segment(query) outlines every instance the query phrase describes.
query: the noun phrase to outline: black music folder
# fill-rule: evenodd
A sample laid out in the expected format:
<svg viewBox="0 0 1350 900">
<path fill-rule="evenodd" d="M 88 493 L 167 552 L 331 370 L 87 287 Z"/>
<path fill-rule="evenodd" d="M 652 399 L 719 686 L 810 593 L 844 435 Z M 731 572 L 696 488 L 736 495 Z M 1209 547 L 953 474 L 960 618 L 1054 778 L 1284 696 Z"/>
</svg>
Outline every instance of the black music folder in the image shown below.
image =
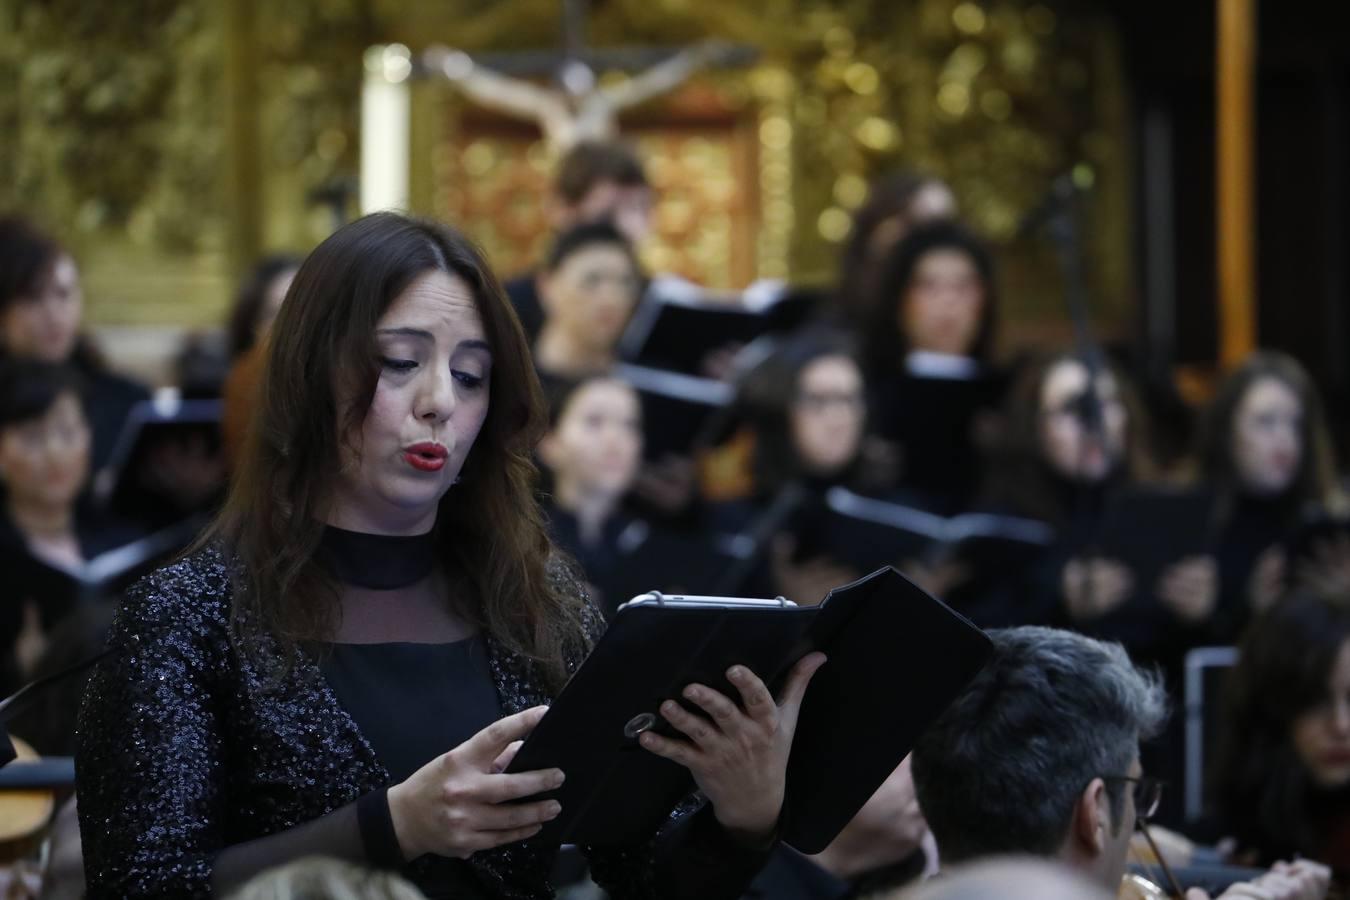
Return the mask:
<svg viewBox="0 0 1350 900">
<path fill-rule="evenodd" d="M 661 285 L 654 282 L 636 310 L 620 340 L 619 351 L 621 358 L 634 363 L 691 374 L 698 373 L 707 355 L 726 346 L 745 344 L 765 334 L 790 331 L 803 323 L 820 299 L 811 292 L 765 282 L 750 286 L 740 297 L 726 296 L 720 298 L 696 288 L 661 291 Z"/>
<path fill-rule="evenodd" d="M 1097 548 L 1099 556 L 1123 562 L 1132 570 L 1137 590 L 1151 592 L 1161 574 L 1171 565 L 1187 558 L 1212 552 L 1216 537 L 1213 518 L 1214 498 L 1209 490 L 1149 485 L 1124 489 L 1108 503 Z"/>
<path fill-rule="evenodd" d="M 719 437 L 719 422 L 725 419 L 725 412 L 733 397 L 734 389 L 724 382 L 669 371 L 627 364 L 614 366 L 613 374 L 633 387 L 639 394 L 643 412 L 644 459 L 659 460 L 668 455 L 689 456 L 698 448 L 714 441 Z"/>
<path fill-rule="evenodd" d="M 636 740 L 644 729 L 673 734 L 657 710 L 669 698 L 696 710 L 680 696 L 685 686 L 698 681 L 737 699 L 724 673 L 732 664 L 745 664 L 777 692 L 794 663 L 813 649 L 825 652 L 829 660 L 815 675 L 804 699 L 789 762 L 780 834 L 787 843 L 806 854 L 823 851 L 911 750 L 913 744 L 983 666 L 991 647 L 982 631 L 888 567 L 849 585 L 834 589 L 818 607 L 796 607 L 786 601 L 649 595 L 622 606 L 603 637 L 520 749 L 507 771 L 518 772 L 557 767 L 567 775 L 564 786 L 545 795 L 560 800 L 562 813 L 544 826 L 540 839 L 606 845 L 645 839 L 658 828 L 674 806 L 695 788 L 687 769 L 642 749 Z"/>
<path fill-rule="evenodd" d="M 795 556 L 799 561 L 822 556 L 860 571 L 911 560 L 932 564 L 953 557 L 979 567 L 994 568 L 1019 563 L 1052 543 L 1053 530 L 1043 522 L 988 512 L 973 512 L 947 517 L 911 506 L 866 496 L 838 486 L 827 490 L 822 504 L 802 511 L 794 528 L 797 540 Z"/>
<path fill-rule="evenodd" d="M 224 402 L 217 399 L 183 399 L 170 393 L 155 399 L 141 401 L 132 407 L 114 446 L 107 465 L 94 476 L 93 494 L 98 504 L 134 514 L 141 498 L 143 470 L 156 446 L 168 442 L 198 442 L 210 452 L 218 452 L 221 444 L 220 426 Z"/>
<path fill-rule="evenodd" d="M 1081 556 L 1119 561 L 1131 572 L 1132 580 L 1131 592 L 1119 605 L 1098 618 L 1080 622 L 1078 628 L 1088 635 L 1121 642 L 1137 662 L 1171 667 L 1180 663 L 1183 631 L 1178 628 L 1176 615 L 1162 602 L 1157 593 L 1161 578 L 1171 566 L 1188 558 L 1213 553 L 1215 540 L 1213 496 L 1208 490 L 1151 485 L 1124 488 L 1107 503 L 1096 542 L 1088 542 Z"/>
<path fill-rule="evenodd" d="M 56 567 L 30 555 L 14 558 L 0 557 L 9 567 L 6 584 L 0 591 L 0 597 L 37 600 L 42 609 L 48 626 L 54 626 L 60 617 L 79 604 L 107 598 L 122 590 L 188 545 L 205 522 L 200 518 L 193 518 L 134 539 L 93 557 L 77 568 Z"/>
</svg>

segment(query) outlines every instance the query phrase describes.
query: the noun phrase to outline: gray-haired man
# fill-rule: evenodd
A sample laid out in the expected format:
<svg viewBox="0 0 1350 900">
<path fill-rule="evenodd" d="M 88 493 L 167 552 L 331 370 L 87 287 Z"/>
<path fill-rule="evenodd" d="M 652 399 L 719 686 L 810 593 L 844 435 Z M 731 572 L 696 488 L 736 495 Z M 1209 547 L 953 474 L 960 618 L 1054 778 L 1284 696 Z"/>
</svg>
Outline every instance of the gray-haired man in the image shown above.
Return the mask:
<svg viewBox="0 0 1350 900">
<path fill-rule="evenodd" d="M 1114 893 L 1124 874 L 1129 843 L 1139 816 L 1148 816 L 1157 805 L 1159 785 L 1144 775 L 1139 762 L 1139 742 L 1156 734 L 1166 718 L 1166 695 L 1159 676 L 1135 668 L 1121 646 L 1053 628 L 1023 627 L 989 632 L 995 648 L 989 664 L 916 745 L 911 763 L 920 806 L 937 841 L 943 867 L 999 855 L 1028 855 L 1058 859 Z M 1302 863 L 1268 874 L 1261 893 L 1239 893 L 1254 885 L 1234 885 L 1226 896 L 1323 897 L 1329 876 L 1323 867 Z"/>
</svg>

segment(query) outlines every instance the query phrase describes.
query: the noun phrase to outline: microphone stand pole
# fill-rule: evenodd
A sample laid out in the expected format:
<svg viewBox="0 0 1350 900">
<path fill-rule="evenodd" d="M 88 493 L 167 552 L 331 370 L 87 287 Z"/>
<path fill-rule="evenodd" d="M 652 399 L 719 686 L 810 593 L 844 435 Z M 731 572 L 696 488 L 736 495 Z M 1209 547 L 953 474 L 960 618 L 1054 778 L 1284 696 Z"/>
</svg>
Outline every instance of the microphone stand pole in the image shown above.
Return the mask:
<svg viewBox="0 0 1350 900">
<path fill-rule="evenodd" d="M 1053 180 L 1048 198 L 1028 219 L 1021 232 L 1028 233 L 1041 226 L 1054 245 L 1064 287 L 1066 308 L 1073 327 L 1076 355 L 1086 370 L 1087 384 L 1076 410 L 1083 433 L 1080 449 L 1081 458 L 1086 461 L 1087 449 L 1094 442 L 1106 451 L 1105 428 L 1097 384 L 1104 367 L 1104 359 L 1091 328 L 1079 214 L 1080 193 L 1067 173 Z M 1080 517 L 1085 511 L 1089 489 L 1079 477 L 1075 494 L 1075 514 Z M 1091 594 L 1095 586 L 1089 570 L 1084 569 L 1083 588 L 1088 608 L 1095 607 Z M 1097 554 L 1095 535 L 1085 557 L 1089 564 Z"/>
</svg>

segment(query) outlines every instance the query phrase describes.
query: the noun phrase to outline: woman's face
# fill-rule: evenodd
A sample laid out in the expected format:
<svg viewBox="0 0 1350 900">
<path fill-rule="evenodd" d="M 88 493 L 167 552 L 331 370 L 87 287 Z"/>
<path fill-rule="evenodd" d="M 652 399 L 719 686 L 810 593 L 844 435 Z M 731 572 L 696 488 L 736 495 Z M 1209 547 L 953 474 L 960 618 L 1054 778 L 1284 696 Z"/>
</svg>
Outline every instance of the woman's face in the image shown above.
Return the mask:
<svg viewBox="0 0 1350 900">
<path fill-rule="evenodd" d="M 595 244 L 580 248 L 568 256 L 544 281 L 543 301 L 549 318 L 577 345 L 599 354 L 611 354 L 638 300 L 638 280 L 630 255 L 620 247 L 610 244 Z"/>
<path fill-rule="evenodd" d="M 1338 788 L 1350 784 L 1350 641 L 1346 641 L 1340 648 L 1328 680 L 1327 695 L 1320 703 L 1296 717 L 1292 724 L 1292 739 L 1297 755 L 1315 783 L 1322 788 Z"/>
<path fill-rule="evenodd" d="M 340 443 L 342 468 L 330 523 L 350 530 L 387 534 L 413 534 L 429 532 L 435 522 L 437 505 L 458 476 L 488 413 L 492 356 L 471 288 L 458 277 L 435 269 L 420 276 L 392 302 L 377 324 L 375 339 L 382 362 L 377 384 L 359 433 Z"/>
<path fill-rule="evenodd" d="M 911 349 L 965 356 L 970 354 L 979 331 L 985 300 L 984 285 L 975 263 L 966 252 L 953 248 L 937 248 L 926 253 L 919 259 L 899 306 L 899 325 Z"/>
<path fill-rule="evenodd" d="M 1305 448 L 1303 438 L 1304 411 L 1298 396 L 1288 384 L 1274 377 L 1263 377 L 1252 382 L 1238 404 L 1234 417 L 1232 439 L 1232 454 L 1236 471 L 1242 485 L 1250 492 L 1259 496 L 1277 496 L 1290 487 L 1301 465 Z"/>
<path fill-rule="evenodd" d="M 560 480 L 568 480 L 583 494 L 616 499 L 626 494 L 635 479 L 641 459 L 643 436 L 639 399 L 631 386 L 615 380 L 591 380 L 574 392 L 555 427 L 540 447 L 542 457 Z"/>
<path fill-rule="evenodd" d="M 6 349 L 16 355 L 55 363 L 66 362 L 73 352 L 77 341 L 82 315 L 82 292 L 77 268 L 70 256 L 62 255 L 57 259 L 46 282 L 32 295 L 17 297 L 0 315 L 0 341 Z"/>
<path fill-rule="evenodd" d="M 1072 481 L 1092 483 L 1103 481 L 1125 457 L 1128 417 L 1115 379 L 1107 370 L 1097 372 L 1095 391 L 1100 417 L 1100 428 L 1090 431 L 1085 426 L 1082 410 L 1088 387 L 1088 370 L 1081 361 L 1064 359 L 1052 366 L 1046 374 L 1041 387 L 1039 431 L 1043 458 L 1059 475 Z"/>
<path fill-rule="evenodd" d="M 79 398 L 71 391 L 58 396 L 46 413 L 35 419 L 13 424 L 0 431 L 0 477 L 13 502 L 46 509 L 73 505 L 88 478 L 90 462 L 90 430 Z"/>
<path fill-rule="evenodd" d="M 833 475 L 848 465 L 856 457 L 863 435 L 865 416 L 862 375 L 853 360 L 844 356 L 825 356 L 814 360 L 802 369 L 798 377 L 797 390 L 789 415 L 790 429 L 797 456 L 812 474 Z"/>
</svg>

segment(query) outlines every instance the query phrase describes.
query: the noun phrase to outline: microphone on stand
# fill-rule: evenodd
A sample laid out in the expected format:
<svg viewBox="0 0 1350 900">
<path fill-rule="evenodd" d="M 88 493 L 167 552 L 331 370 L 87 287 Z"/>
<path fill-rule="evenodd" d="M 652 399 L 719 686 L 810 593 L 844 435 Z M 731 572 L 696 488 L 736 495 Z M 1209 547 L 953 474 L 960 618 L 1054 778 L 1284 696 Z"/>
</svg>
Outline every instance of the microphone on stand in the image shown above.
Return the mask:
<svg viewBox="0 0 1350 900">
<path fill-rule="evenodd" d="M 1100 412 L 1095 391 L 1096 378 L 1103 366 L 1103 355 L 1091 332 L 1082 248 L 1079 200 L 1085 192 L 1075 183 L 1071 172 L 1064 172 L 1054 178 L 1038 203 L 1023 216 L 1014 235 L 1014 240 L 1024 240 L 1043 229 L 1055 246 L 1065 289 L 1066 308 L 1073 326 L 1079 356 L 1089 372 L 1089 389 L 1077 402 L 1086 423 L 1100 427 Z"/>
<path fill-rule="evenodd" d="M 1104 416 L 1096 385 L 1104 367 L 1104 356 L 1091 331 L 1082 246 L 1079 201 L 1083 192 L 1074 181 L 1071 171 L 1054 177 L 1041 200 L 1020 221 L 1014 238 L 1022 240 L 1043 229 L 1054 244 L 1064 286 L 1066 308 L 1073 326 L 1078 357 L 1086 370 L 1087 383 L 1085 388 L 1072 402 L 1074 412 L 1079 418 L 1084 435 L 1082 444 L 1084 455 L 1091 439 L 1105 446 L 1106 441 Z M 1085 491 L 1079 489 L 1074 505 L 1081 507 L 1086 498 Z"/>
</svg>

